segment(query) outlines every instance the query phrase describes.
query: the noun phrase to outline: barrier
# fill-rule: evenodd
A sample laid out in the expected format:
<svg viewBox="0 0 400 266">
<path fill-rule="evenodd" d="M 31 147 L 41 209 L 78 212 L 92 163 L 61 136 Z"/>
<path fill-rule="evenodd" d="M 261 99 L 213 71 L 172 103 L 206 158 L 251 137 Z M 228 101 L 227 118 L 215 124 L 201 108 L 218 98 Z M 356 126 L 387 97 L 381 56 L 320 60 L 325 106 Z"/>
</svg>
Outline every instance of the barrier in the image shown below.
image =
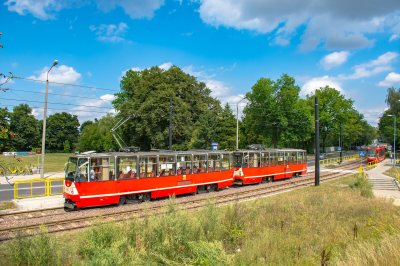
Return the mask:
<svg viewBox="0 0 400 266">
<path fill-rule="evenodd" d="M 347 162 L 353 159 L 358 159 L 359 157 L 358 153 L 353 155 L 345 156 L 332 158 L 321 160 L 319 161 L 320 165 L 322 165 L 324 167 L 327 165 L 332 165 L 334 164 Z"/>
<path fill-rule="evenodd" d="M 374 160 L 376 161 L 368 162 L 367 169 L 367 171 L 372 169 L 376 167 L 378 164 L 378 160 Z"/>
<path fill-rule="evenodd" d="M 22 180 L 18 180 L 14 182 L 14 200 L 19 199 L 28 198 L 39 197 L 57 195 L 63 194 L 63 192 L 59 193 L 52 193 L 51 186 L 53 181 L 62 181 L 65 179 L 63 178 L 50 178 L 48 179 L 40 179 Z M 20 184 L 30 184 L 30 195 L 26 196 L 19 196 L 19 188 L 18 190 Z M 44 194 L 33 194 L 33 184 L 35 183 L 42 183 L 44 186 Z M 63 189 L 64 191 L 64 186 Z"/>
</svg>

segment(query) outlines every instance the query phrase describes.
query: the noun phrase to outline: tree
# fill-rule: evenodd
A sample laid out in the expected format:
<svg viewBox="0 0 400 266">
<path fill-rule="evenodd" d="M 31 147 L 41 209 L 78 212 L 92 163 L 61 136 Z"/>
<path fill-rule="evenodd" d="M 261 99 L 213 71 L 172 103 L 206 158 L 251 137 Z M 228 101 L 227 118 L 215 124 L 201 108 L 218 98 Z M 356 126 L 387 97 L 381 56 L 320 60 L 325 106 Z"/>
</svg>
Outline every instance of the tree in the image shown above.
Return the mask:
<svg viewBox="0 0 400 266">
<path fill-rule="evenodd" d="M 244 110 L 245 117 L 242 122 L 246 124 L 246 133 L 255 132 L 253 134 L 262 136 L 264 142 L 273 141 L 273 147 L 277 149 L 277 144 L 278 140 L 286 144 L 293 142 L 305 141 L 310 138 L 310 133 L 312 129 L 312 120 L 310 116 L 309 108 L 299 97 L 300 87 L 295 84 L 295 79 L 283 73 L 280 79 L 274 81 L 268 78 L 262 78 L 258 80 L 256 84 L 252 87 L 252 91 L 247 93 L 246 96 L 249 101 Z"/>
<path fill-rule="evenodd" d="M 172 137 L 174 149 L 185 150 L 187 149 L 194 130 L 195 124 L 203 114 L 210 111 L 217 115 L 221 110 L 220 104 L 218 100 L 210 96 L 211 90 L 206 87 L 205 83 L 197 81 L 195 77 L 185 73 L 178 66 L 172 66 L 169 70 L 164 70 L 158 67 L 154 67 L 140 71 L 136 71 L 128 70 L 121 81 L 121 92 L 116 94 L 116 98 L 113 102 L 115 109 L 122 114 L 136 114 L 140 116 L 131 119 L 122 126 L 123 136 L 129 146 L 140 146 L 142 150 L 148 150 L 152 148 L 164 149 L 168 149 L 169 145 L 169 114 L 170 98 L 172 98 L 173 111 L 172 128 Z"/>
<path fill-rule="evenodd" d="M 358 132 L 362 132 L 361 126 L 354 123 L 357 121 L 358 115 L 354 108 L 352 99 L 347 99 L 337 90 L 328 86 L 326 86 L 314 91 L 316 92 L 306 96 L 309 106 L 314 106 L 315 101 L 315 97 L 318 97 L 319 109 L 319 123 L 320 127 L 319 131 L 323 150 L 325 149 L 326 140 L 330 137 L 337 139 L 339 139 L 340 129 L 340 122 L 342 122 L 342 128 L 346 134 L 343 139 L 348 138 L 348 142 L 353 142 L 357 137 Z M 315 116 L 315 109 L 312 108 L 312 116 Z M 350 134 L 355 133 L 354 136 Z"/>
<path fill-rule="evenodd" d="M 378 128 L 381 135 L 382 136 L 393 146 L 394 144 L 394 117 L 391 117 L 387 115 L 392 115 L 393 109 L 389 109 L 384 112 L 384 113 L 380 119 L 378 124 Z M 399 118 L 397 121 L 396 119 L 396 137 L 395 135 L 396 143 L 396 150 L 397 150 L 399 146 L 400 134 L 400 127 L 398 122 L 400 122 Z"/>
<path fill-rule="evenodd" d="M 80 133 L 82 133 L 85 127 L 89 126 L 94 124 L 94 122 L 89 120 L 87 121 L 86 121 L 83 123 L 81 125 L 79 129 Z"/>
<path fill-rule="evenodd" d="M 78 129 L 80 125 L 77 116 L 64 112 L 60 113 L 56 113 L 51 115 L 47 118 L 46 127 L 46 148 L 50 150 L 63 150 L 63 144 L 67 139 L 71 145 L 72 143 L 72 149 L 74 145 L 78 140 L 79 133 Z"/>
<path fill-rule="evenodd" d="M 215 116 L 210 112 L 201 115 L 199 120 L 196 123 L 196 130 L 194 130 L 193 137 L 189 144 L 189 149 L 207 149 L 207 150 L 211 148 L 211 143 L 217 141 L 217 136 L 219 132 L 218 122 L 215 118 Z"/>
<path fill-rule="evenodd" d="M 63 144 L 64 148 L 64 151 L 69 152 L 71 149 L 70 144 L 68 140 L 65 140 Z"/>
<path fill-rule="evenodd" d="M 10 130 L 14 133 L 19 135 L 19 137 L 11 138 L 11 145 L 15 150 L 19 150 L 23 151 L 30 150 L 32 146 L 38 145 L 40 137 L 40 134 L 38 121 L 32 114 L 32 109 L 26 104 L 21 104 L 13 108 L 13 112 L 9 114 L 10 118 Z"/>
<path fill-rule="evenodd" d="M 228 103 L 226 103 L 226 104 L 219 116 L 219 132 L 217 136 L 216 137 L 219 145 L 219 149 L 224 150 L 222 149 L 235 150 L 236 148 L 236 120 L 234 115 Z"/>
</svg>

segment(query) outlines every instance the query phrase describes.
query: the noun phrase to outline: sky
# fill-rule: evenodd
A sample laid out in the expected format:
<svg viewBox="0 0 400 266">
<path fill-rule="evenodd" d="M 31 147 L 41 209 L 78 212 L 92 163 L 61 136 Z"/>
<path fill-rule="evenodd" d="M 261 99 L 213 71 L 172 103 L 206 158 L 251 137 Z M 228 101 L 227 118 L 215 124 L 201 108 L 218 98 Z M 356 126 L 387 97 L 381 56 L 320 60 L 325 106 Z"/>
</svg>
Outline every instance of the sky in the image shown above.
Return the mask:
<svg viewBox="0 0 400 266">
<path fill-rule="evenodd" d="M 284 73 L 295 78 L 302 98 L 319 88 L 327 85 L 336 89 L 354 101 L 355 108 L 362 113 L 371 125 L 375 126 L 386 107 L 385 101 L 388 87 L 400 88 L 400 0 L 293 0 L 289 1 L 273 0 L 89 0 L 7 0 L 0 3 L 0 43 L 5 47 L 0 49 L 0 73 L 12 73 L 22 79 L 14 79 L 1 87 L 10 89 L 0 93 L 0 106 L 11 109 L 18 104 L 27 103 L 33 108 L 33 114 L 39 119 L 43 119 L 43 111 L 47 73 L 55 59 L 59 62 L 49 73 L 48 114 L 65 111 L 78 116 L 81 123 L 114 112 L 111 105 L 114 93 L 118 92 L 121 77 L 128 69 L 141 70 L 154 66 L 166 69 L 175 65 L 204 82 L 212 91 L 212 96 L 219 98 L 223 104 L 228 102 L 235 111 L 237 103 L 261 77 L 277 80 Z M 0 84 L 6 80 L 2 77 Z"/>
</svg>

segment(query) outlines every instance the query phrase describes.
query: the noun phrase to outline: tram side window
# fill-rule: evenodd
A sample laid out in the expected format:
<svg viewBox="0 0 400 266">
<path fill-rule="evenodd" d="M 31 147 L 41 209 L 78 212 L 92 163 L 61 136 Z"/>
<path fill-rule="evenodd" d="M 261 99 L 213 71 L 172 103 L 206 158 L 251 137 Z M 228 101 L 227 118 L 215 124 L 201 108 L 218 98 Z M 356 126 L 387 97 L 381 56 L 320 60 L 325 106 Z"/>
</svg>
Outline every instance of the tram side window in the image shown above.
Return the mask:
<svg viewBox="0 0 400 266">
<path fill-rule="evenodd" d="M 284 152 L 277 152 L 277 158 L 278 156 L 277 160 L 278 164 L 276 165 L 284 165 Z"/>
<path fill-rule="evenodd" d="M 136 156 L 134 157 L 118 157 L 117 159 L 118 173 L 118 179 L 137 178 L 138 178 L 137 171 L 137 158 Z"/>
<path fill-rule="evenodd" d="M 206 172 L 207 164 L 206 155 L 204 154 L 200 155 L 193 155 L 193 174 L 199 173 L 203 173 Z"/>
<path fill-rule="evenodd" d="M 115 169 L 114 161 L 114 157 L 109 157 L 107 158 L 91 158 L 90 162 L 91 166 L 91 169 L 95 170 L 94 171 L 94 180 L 90 180 L 93 181 L 105 181 L 114 180 L 115 178 L 115 174 L 114 167 Z"/>
<path fill-rule="evenodd" d="M 284 162 L 283 164 L 289 165 L 291 160 L 290 159 L 290 152 L 283 152 L 284 158 Z"/>
<path fill-rule="evenodd" d="M 277 153 L 275 152 L 271 152 L 270 155 L 270 166 L 275 166 L 279 165 L 277 163 Z"/>
<path fill-rule="evenodd" d="M 221 154 L 221 170 L 228 170 L 230 169 L 229 164 L 229 154 L 227 153 L 225 154 Z"/>
<path fill-rule="evenodd" d="M 175 156 L 159 156 L 159 165 L 158 167 L 159 171 L 159 175 L 160 177 L 165 176 L 170 176 L 174 175 L 175 169 Z"/>
<path fill-rule="evenodd" d="M 297 152 L 297 164 L 299 164 L 303 163 L 303 152 Z"/>
<path fill-rule="evenodd" d="M 157 159 L 157 157 L 156 156 L 152 157 L 144 156 L 142 157 L 140 157 L 140 165 L 139 163 L 140 174 L 139 178 L 146 178 L 155 177 L 156 175 L 157 163 L 156 165 Z"/>
<path fill-rule="evenodd" d="M 192 173 L 192 161 L 191 163 L 192 156 L 190 155 L 178 155 L 177 158 L 177 175 L 190 174 Z"/>
<path fill-rule="evenodd" d="M 250 152 L 249 155 L 249 167 L 253 168 L 258 167 L 259 167 L 260 155 L 259 153 Z"/>
<path fill-rule="evenodd" d="M 220 169 L 220 155 L 218 154 L 209 154 L 208 157 L 208 172 L 212 172 L 219 171 Z"/>
<path fill-rule="evenodd" d="M 297 164 L 297 160 L 296 156 L 297 152 L 291 152 L 291 164 Z"/>
<path fill-rule="evenodd" d="M 76 176 L 75 182 L 84 182 L 88 181 L 89 167 L 89 160 L 86 158 L 79 158 L 78 161 L 77 175 Z"/>
<path fill-rule="evenodd" d="M 229 157 L 230 165 L 229 169 L 233 169 L 234 167 L 234 163 L 235 165 L 234 161 L 234 157 L 233 153 L 229 153 Z"/>
<path fill-rule="evenodd" d="M 268 167 L 269 165 L 269 152 L 262 152 L 261 155 L 261 167 Z"/>
</svg>

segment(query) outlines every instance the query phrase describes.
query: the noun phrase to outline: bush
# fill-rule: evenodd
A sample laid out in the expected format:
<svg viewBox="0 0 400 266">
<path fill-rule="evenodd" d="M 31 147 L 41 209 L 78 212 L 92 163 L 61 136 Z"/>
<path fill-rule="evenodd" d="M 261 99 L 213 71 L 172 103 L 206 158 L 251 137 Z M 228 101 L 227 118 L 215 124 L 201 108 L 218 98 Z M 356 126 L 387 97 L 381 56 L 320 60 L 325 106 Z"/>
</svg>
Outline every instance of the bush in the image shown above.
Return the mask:
<svg viewBox="0 0 400 266">
<path fill-rule="evenodd" d="M 354 187 L 360 190 L 361 196 L 363 196 L 369 198 L 373 198 L 374 196 L 372 188 L 373 188 L 373 185 L 369 180 L 366 175 L 366 174 L 363 173 L 361 176 L 358 174 L 355 175 L 357 180 L 349 185 L 351 188 L 355 188 Z"/>
</svg>

